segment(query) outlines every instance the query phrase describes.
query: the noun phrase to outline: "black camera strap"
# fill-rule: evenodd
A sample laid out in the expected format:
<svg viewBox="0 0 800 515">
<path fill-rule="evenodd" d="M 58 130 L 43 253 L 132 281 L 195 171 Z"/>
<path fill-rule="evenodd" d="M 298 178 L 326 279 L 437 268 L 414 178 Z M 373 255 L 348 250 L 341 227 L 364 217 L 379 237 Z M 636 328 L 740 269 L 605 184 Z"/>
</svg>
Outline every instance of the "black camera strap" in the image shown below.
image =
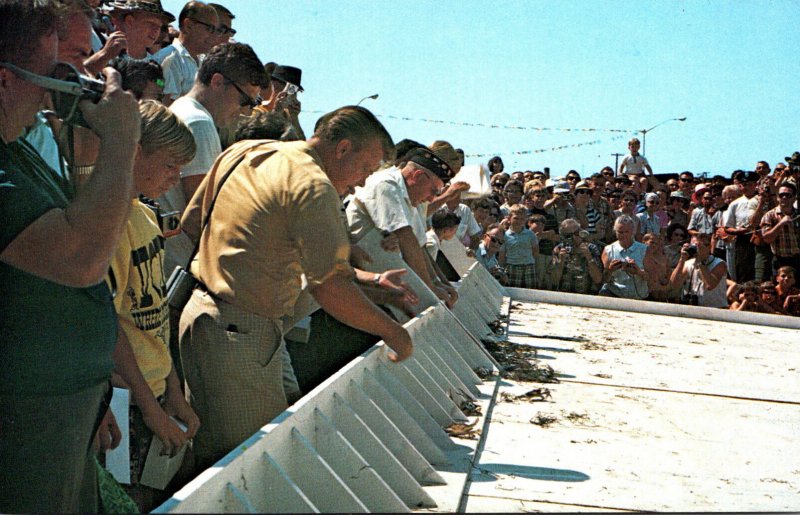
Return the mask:
<svg viewBox="0 0 800 515">
<path fill-rule="evenodd" d="M 190 269 L 191 263 L 199 251 L 202 236 L 206 228 L 209 224 L 212 212 L 222 188 L 224 184 L 233 172 L 252 150 L 266 142 L 262 140 L 259 141 L 243 151 L 241 156 L 237 158 L 220 180 L 205 216 L 201 216 L 201 230 L 196 243 L 185 268 L 187 271 Z"/>
</svg>

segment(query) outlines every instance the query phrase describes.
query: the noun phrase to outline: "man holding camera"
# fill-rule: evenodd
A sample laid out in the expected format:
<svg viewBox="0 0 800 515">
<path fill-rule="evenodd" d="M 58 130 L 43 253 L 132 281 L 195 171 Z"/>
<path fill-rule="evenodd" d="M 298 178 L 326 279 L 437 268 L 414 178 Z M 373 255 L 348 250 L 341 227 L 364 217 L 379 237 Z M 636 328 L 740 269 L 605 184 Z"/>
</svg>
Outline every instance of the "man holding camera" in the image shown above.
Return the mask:
<svg viewBox="0 0 800 515">
<path fill-rule="evenodd" d="M 685 283 L 685 288 L 681 298 L 681 303 L 707 307 L 727 309 L 727 283 L 725 279 L 727 275 L 727 266 L 724 261 L 710 254 L 711 234 L 697 233 L 692 236 L 691 244 L 684 244 L 680 253 L 679 261 L 670 277 L 670 287 L 675 288 Z"/>
<path fill-rule="evenodd" d="M 792 266 L 796 270 L 800 270 L 800 222 L 795 205 L 797 198 L 797 188 L 792 182 L 786 182 L 778 188 L 778 206 L 766 213 L 762 218 L 760 224 L 764 242 L 770 245 L 773 254 L 772 267 L 775 271 L 783 266 Z"/>
<path fill-rule="evenodd" d="M 132 168 L 140 131 L 140 118 L 135 98 L 122 90 L 118 72 L 106 68 L 106 90 L 98 103 L 80 102 L 81 113 L 101 141 L 94 175 L 73 199 L 37 153 L 19 138 L 41 105 L 46 90 L 10 65 L 42 77 L 50 74 L 56 62 L 58 13 L 51 1 L 0 0 L 0 239 L 0 280 L 4 293 L 0 302 L 0 358 L 3 364 L 0 380 L 0 512 L 93 512 L 97 510 L 97 487 L 91 441 L 105 414 L 117 327 L 111 293 L 103 280 L 127 218 L 132 190 Z"/>
</svg>

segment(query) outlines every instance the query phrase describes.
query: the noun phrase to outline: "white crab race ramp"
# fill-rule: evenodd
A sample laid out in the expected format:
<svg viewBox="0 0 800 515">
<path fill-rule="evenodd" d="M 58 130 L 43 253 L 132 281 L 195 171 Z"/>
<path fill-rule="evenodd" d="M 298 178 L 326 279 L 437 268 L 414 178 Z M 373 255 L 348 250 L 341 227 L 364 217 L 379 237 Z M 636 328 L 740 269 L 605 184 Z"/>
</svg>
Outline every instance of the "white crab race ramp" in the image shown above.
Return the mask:
<svg viewBox="0 0 800 515">
<path fill-rule="evenodd" d="M 167 501 L 157 512 L 396 512 L 750 511 L 800 511 L 800 470 L 794 457 L 800 454 L 800 376 L 794 359 L 798 320 L 779 316 L 734 313 L 693 307 L 501 288 L 479 264 L 465 274 L 459 286 L 460 301 L 452 312 L 439 302 L 406 324 L 416 344 L 414 357 L 398 365 L 387 361 L 383 343 L 375 346 L 326 381 Z M 481 379 L 477 376 L 499 368 L 480 340 L 490 347 L 506 341 L 536 353 L 537 366 L 550 365 L 555 376 L 546 383 L 517 381 L 510 377 Z M 496 321 L 502 305 L 511 317 L 502 335 L 494 334 L 487 324 Z M 458 439 L 444 429 L 463 428 Z"/>
</svg>

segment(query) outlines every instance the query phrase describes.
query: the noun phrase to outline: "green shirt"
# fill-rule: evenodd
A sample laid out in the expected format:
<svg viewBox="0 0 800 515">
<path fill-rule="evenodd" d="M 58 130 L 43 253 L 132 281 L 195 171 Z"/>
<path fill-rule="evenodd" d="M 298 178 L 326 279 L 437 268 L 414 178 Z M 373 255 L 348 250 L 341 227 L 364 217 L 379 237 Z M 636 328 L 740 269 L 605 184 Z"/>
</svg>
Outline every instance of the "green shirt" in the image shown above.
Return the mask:
<svg viewBox="0 0 800 515">
<path fill-rule="evenodd" d="M 113 366 L 111 356 L 116 340 L 116 315 L 109 290 L 104 281 L 90 288 L 74 288 L 60 285 L 0 262 L 0 395 L 43 396 L 69 394 L 91 387 L 108 380 Z M 27 143 L 18 140 L 10 144 L 0 141 L 0 253 L 4 250 L 22 231 L 51 209 L 67 207 L 70 201 L 62 183 L 55 174 Z M 57 248 L 42 251 L 59 252 Z"/>
</svg>

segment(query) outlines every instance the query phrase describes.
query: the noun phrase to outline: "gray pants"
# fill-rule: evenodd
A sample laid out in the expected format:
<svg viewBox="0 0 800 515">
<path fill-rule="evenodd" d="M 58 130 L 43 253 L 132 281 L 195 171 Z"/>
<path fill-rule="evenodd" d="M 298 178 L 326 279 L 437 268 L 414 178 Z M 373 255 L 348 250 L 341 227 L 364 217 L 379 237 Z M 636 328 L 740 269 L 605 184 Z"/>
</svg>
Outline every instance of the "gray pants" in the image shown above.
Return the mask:
<svg viewBox="0 0 800 515">
<path fill-rule="evenodd" d="M 282 322 L 278 319 L 267 319 L 238 308 L 196 289 L 182 314 L 180 328 L 180 349 L 190 403 L 201 421 L 201 426 L 194 440 L 194 447 L 198 469 L 207 468 L 247 439 L 288 407 L 284 378 L 284 369 L 288 365 L 290 374 L 291 367 L 283 340 Z"/>
</svg>

